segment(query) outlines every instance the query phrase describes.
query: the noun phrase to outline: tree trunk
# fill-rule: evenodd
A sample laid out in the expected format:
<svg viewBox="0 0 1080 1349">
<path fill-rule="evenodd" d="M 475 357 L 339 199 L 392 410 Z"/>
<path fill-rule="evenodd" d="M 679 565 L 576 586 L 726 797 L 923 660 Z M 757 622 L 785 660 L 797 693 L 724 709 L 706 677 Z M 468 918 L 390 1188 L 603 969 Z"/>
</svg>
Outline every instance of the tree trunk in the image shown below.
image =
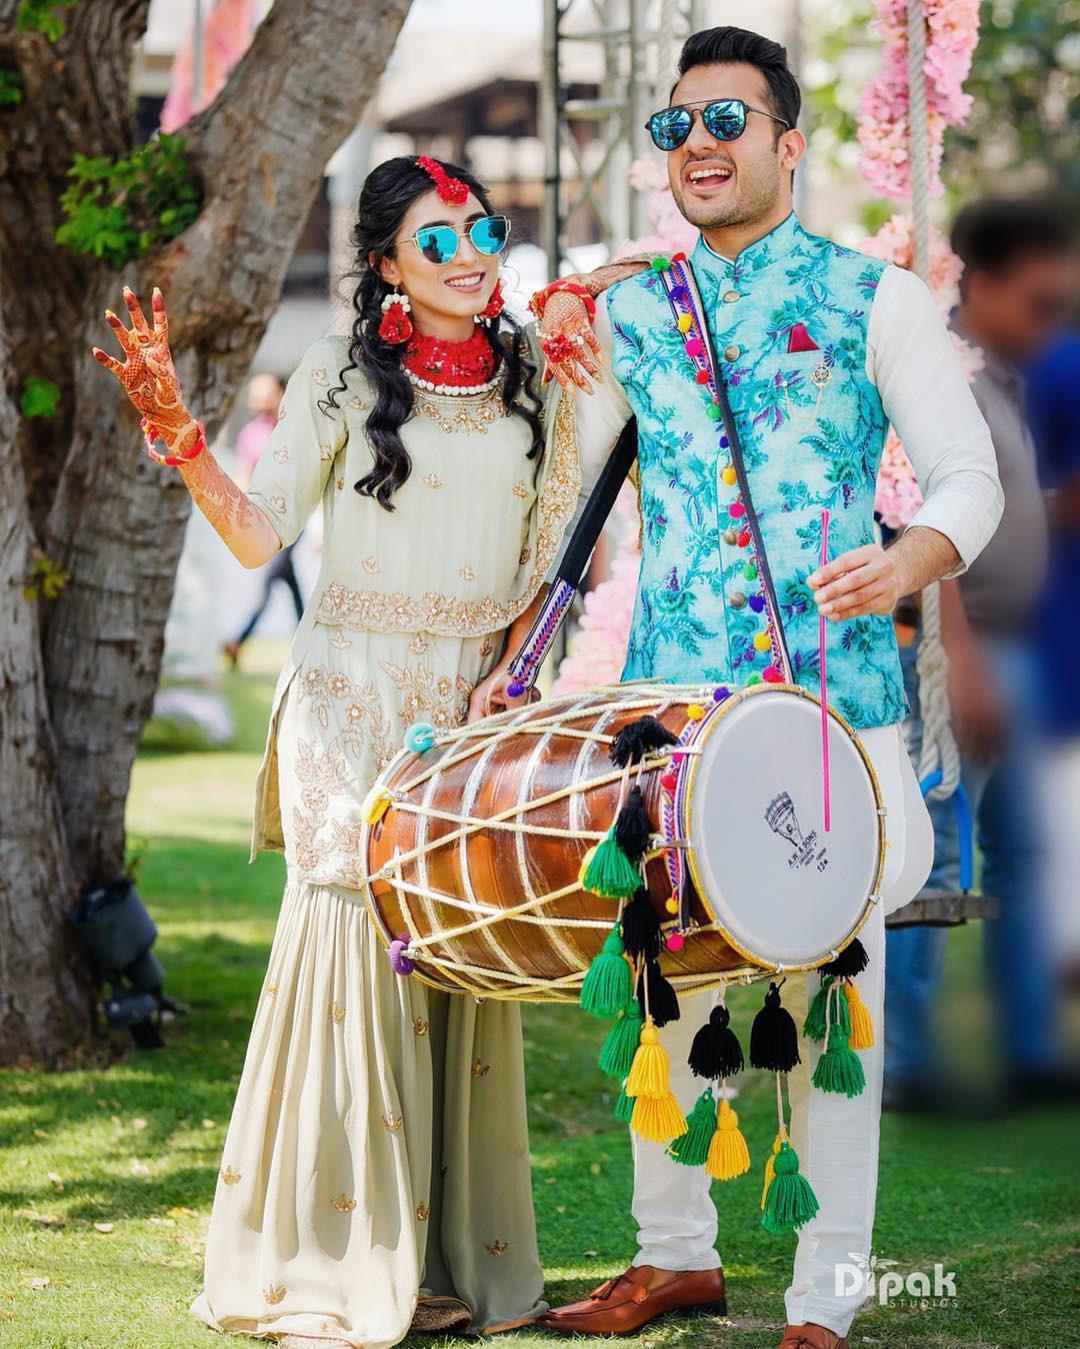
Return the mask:
<svg viewBox="0 0 1080 1349">
<path fill-rule="evenodd" d="M 23 421 L 18 439 L 29 482 L 30 511 L 48 557 L 72 577 L 43 615 L 42 660 L 58 767 L 58 795 L 76 884 L 121 875 L 124 855 L 124 806 L 139 733 L 149 713 L 160 667 L 164 629 L 190 501 L 177 475 L 140 457 L 137 420 L 113 381 L 88 355 L 91 342 L 108 345 L 102 307 L 118 308 L 123 280 L 144 296 L 155 282 L 167 293 L 172 343 L 187 403 L 212 437 L 224 420 L 280 295 L 284 274 L 329 157 L 358 120 L 392 49 L 411 0 L 277 0 L 214 106 L 183 128 L 187 153 L 204 186 L 200 218 L 168 248 L 117 275 L 102 265 L 72 258 L 50 242 L 58 220 L 59 176 L 74 152 L 126 154 L 132 139 L 127 83 L 132 45 L 144 27 L 149 0 L 79 0 L 55 49 L 35 35 L 15 36 L 9 21 L 15 0 L 0 0 L 0 61 L 17 59 L 27 85 L 26 105 L 0 117 L 0 262 L 31 285 L 0 295 L 16 367 L 13 388 L 30 374 L 46 374 L 62 387 L 63 411 L 42 431 Z M 0 1062 L 22 1049 L 42 1053 L 44 1039 L 23 1046 L 0 1030 Z M 40 890 L 34 903 L 41 909 L 49 898 Z M 0 889 L 0 935 L 6 930 Z"/>
<path fill-rule="evenodd" d="M 15 410 L 4 386 L 9 372 L 7 341 L 0 321 L 0 463 L 0 801 L 0 1043 L 9 1059 L 21 1051 L 55 1055 L 84 1032 L 90 1021 L 91 1001 L 85 967 L 63 916 L 74 891 L 57 794 L 52 734 L 49 725 L 39 643 L 37 603 L 23 596 L 32 561 L 25 483 L 18 454 Z"/>
</svg>

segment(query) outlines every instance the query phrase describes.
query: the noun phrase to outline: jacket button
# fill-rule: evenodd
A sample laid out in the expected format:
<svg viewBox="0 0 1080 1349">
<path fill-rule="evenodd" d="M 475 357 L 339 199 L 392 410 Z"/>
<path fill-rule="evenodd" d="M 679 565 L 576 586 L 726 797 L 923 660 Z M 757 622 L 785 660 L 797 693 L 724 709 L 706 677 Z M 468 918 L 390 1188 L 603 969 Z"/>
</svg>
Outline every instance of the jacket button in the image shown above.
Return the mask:
<svg viewBox="0 0 1080 1349">
<path fill-rule="evenodd" d="M 724 292 L 721 298 L 724 303 L 732 303 L 741 298 L 741 293 L 734 289 Z"/>
<path fill-rule="evenodd" d="M 725 348 L 723 353 L 724 357 L 727 361 L 734 361 L 738 359 L 741 354 L 741 350 L 739 346 L 735 344 L 731 344 Z"/>
</svg>

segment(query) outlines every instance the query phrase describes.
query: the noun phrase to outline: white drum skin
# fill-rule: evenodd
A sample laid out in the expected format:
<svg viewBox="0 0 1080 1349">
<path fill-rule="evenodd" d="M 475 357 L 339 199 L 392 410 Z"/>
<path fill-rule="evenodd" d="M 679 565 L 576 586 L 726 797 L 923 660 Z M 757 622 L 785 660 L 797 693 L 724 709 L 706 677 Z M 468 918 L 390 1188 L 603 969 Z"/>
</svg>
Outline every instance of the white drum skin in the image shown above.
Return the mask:
<svg viewBox="0 0 1080 1349">
<path fill-rule="evenodd" d="M 797 970 L 825 962 L 857 932 L 877 894 L 883 862 L 885 829 L 883 805 L 873 769 L 852 728 L 833 709 L 829 710 L 831 830 L 824 832 L 820 702 L 801 686 L 761 684 L 731 695 L 707 715 L 691 743 L 676 805 L 681 835 L 690 841 L 688 865 L 696 889 L 731 946 L 756 964 Z"/>
</svg>

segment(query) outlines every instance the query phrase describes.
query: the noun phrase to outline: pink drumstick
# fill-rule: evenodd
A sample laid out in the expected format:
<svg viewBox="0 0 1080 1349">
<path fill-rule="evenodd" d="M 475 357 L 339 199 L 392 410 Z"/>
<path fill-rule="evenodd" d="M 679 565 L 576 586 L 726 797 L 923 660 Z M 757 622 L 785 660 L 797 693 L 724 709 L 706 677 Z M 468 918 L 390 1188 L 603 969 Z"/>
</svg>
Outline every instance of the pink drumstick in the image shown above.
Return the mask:
<svg viewBox="0 0 1080 1349">
<path fill-rule="evenodd" d="M 819 689 L 821 714 L 823 819 L 825 832 L 829 832 L 831 823 L 828 727 L 828 711 L 826 681 L 826 618 L 819 610 Z M 825 566 L 828 556 L 828 545 L 827 541 L 830 512 L 826 507 L 821 511 L 821 542 L 820 565 Z"/>
</svg>

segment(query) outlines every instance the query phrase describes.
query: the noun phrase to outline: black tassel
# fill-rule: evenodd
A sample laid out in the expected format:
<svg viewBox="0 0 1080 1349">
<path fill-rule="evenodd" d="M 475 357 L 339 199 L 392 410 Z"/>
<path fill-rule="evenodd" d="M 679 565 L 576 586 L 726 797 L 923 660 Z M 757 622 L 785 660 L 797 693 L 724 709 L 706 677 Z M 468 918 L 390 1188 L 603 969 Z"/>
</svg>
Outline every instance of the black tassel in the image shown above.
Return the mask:
<svg viewBox="0 0 1080 1349">
<path fill-rule="evenodd" d="M 661 1027 L 680 1018 L 680 1009 L 677 995 L 671 983 L 661 974 L 659 964 L 654 960 L 647 960 L 645 966 L 645 982 L 647 986 L 648 997 L 647 1001 L 648 1011 L 657 1027 Z M 639 988 L 638 998 L 644 1016 L 646 1006 L 645 989 Z"/>
<path fill-rule="evenodd" d="M 720 1079 L 733 1076 L 744 1067 L 743 1051 L 737 1037 L 729 1025 L 730 1015 L 725 1005 L 718 1005 L 712 1011 L 708 1022 L 695 1035 L 688 1061 L 694 1075 L 709 1079 Z"/>
<path fill-rule="evenodd" d="M 868 967 L 869 961 L 866 949 L 856 936 L 844 949 L 835 960 L 821 967 L 821 972 L 831 974 L 839 978 L 854 978 Z"/>
<path fill-rule="evenodd" d="M 626 952 L 633 957 L 641 955 L 653 960 L 660 955 L 662 940 L 660 920 L 644 887 L 639 887 L 634 896 L 627 904 L 622 916 L 623 941 Z"/>
<path fill-rule="evenodd" d="M 614 828 L 614 835 L 616 843 L 631 862 L 637 863 L 648 849 L 652 838 L 652 830 L 646 809 L 641 788 L 635 785 L 630 791 L 627 801 L 617 816 Z"/>
<path fill-rule="evenodd" d="M 778 984 L 771 983 L 762 1008 L 755 1017 L 751 1031 L 749 1056 L 752 1067 L 777 1072 L 789 1072 L 800 1062 L 797 1028 L 791 1014 L 782 1006 Z"/>
<path fill-rule="evenodd" d="M 618 767 L 623 768 L 629 763 L 635 764 L 649 752 L 679 744 L 678 737 L 659 722 L 655 716 L 647 715 L 625 725 L 615 736 L 609 751 L 612 762 Z"/>
</svg>

